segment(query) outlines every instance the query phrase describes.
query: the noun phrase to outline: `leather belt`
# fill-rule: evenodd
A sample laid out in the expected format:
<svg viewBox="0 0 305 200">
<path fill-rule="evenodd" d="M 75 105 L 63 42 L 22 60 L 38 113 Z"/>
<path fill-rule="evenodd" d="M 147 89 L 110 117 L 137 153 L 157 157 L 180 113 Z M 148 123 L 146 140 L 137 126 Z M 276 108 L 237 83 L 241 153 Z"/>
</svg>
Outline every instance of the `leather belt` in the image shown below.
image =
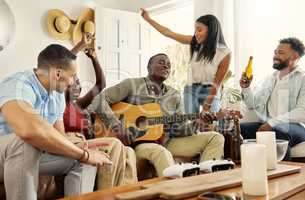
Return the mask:
<svg viewBox="0 0 305 200">
<path fill-rule="evenodd" d="M 204 88 L 208 88 L 214 86 L 212 84 L 208 84 L 196 83 L 191 84 L 194 86 L 200 86 Z"/>
</svg>

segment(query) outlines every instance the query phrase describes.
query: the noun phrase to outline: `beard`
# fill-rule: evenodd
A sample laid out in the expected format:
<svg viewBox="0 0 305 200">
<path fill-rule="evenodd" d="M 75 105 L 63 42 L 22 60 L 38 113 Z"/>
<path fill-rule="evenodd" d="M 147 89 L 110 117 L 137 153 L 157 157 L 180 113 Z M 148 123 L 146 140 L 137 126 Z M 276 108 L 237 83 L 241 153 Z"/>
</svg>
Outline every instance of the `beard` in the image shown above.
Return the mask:
<svg viewBox="0 0 305 200">
<path fill-rule="evenodd" d="M 287 66 L 288 68 L 289 63 L 289 59 L 287 59 L 283 61 L 278 60 L 281 62 L 277 63 L 273 63 L 273 68 L 277 70 L 281 70 L 286 68 Z"/>
</svg>

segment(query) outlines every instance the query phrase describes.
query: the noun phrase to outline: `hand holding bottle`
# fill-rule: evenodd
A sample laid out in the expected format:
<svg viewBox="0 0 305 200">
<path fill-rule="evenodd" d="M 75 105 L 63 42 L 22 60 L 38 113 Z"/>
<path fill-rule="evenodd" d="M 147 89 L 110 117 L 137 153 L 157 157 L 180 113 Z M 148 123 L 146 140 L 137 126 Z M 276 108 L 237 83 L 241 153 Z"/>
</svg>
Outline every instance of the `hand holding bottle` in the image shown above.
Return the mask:
<svg viewBox="0 0 305 200">
<path fill-rule="evenodd" d="M 251 78 L 253 69 L 252 68 L 253 58 L 254 57 L 250 56 L 247 67 L 246 66 L 245 72 L 244 72 L 247 78 L 250 79 Z"/>
<path fill-rule="evenodd" d="M 247 88 L 249 87 L 251 83 L 253 78 L 252 71 L 253 71 L 252 66 L 252 62 L 253 58 L 254 57 L 250 56 L 248 64 L 245 70 L 242 74 L 242 76 L 240 80 L 240 86 L 243 88 Z"/>
<path fill-rule="evenodd" d="M 248 88 L 251 84 L 253 77 L 252 75 L 250 79 L 248 78 L 247 77 L 243 72 L 243 74 L 240 80 L 240 84 L 241 88 Z"/>
</svg>

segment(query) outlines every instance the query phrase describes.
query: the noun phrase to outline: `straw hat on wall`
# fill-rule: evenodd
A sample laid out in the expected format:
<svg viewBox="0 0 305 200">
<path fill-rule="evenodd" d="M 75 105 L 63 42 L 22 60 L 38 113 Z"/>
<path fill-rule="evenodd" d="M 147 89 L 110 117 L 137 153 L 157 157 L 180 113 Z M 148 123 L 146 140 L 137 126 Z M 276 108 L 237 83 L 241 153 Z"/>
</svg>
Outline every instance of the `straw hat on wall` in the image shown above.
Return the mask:
<svg viewBox="0 0 305 200">
<path fill-rule="evenodd" d="M 86 32 L 92 34 L 90 35 L 94 35 L 95 33 L 94 14 L 94 10 L 90 8 L 86 8 L 81 14 L 77 21 L 77 22 L 74 28 L 73 33 L 72 39 L 74 44 L 76 44 L 80 41 L 81 41 L 83 33 Z"/>
<path fill-rule="evenodd" d="M 46 19 L 46 23 L 48 32 L 56 39 L 61 40 L 66 40 L 71 38 L 73 28 L 72 25 L 71 21 L 67 15 L 62 11 L 58 9 L 53 9 L 48 11 Z"/>
</svg>

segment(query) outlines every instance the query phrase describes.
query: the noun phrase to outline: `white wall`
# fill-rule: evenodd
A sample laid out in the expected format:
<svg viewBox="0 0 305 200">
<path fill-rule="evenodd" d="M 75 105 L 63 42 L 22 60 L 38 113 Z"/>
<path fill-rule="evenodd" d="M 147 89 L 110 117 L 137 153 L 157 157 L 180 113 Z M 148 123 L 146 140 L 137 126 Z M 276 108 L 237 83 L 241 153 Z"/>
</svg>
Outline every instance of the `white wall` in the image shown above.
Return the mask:
<svg viewBox="0 0 305 200">
<path fill-rule="evenodd" d="M 50 37 L 46 30 L 45 23 L 46 12 L 50 9 L 56 8 L 64 10 L 68 15 L 74 18 L 80 13 L 81 9 L 87 5 L 86 0 L 61 0 L 43 1 L 29 0 L 25 1 L 21 0 L 11 0 L 6 2 L 10 7 L 15 17 L 16 27 L 16 31 L 12 41 L 7 48 L 0 52 L 0 79 L 2 79 L 6 76 L 17 71 L 30 69 L 35 67 L 38 54 L 44 48 L 51 43 L 60 43 L 69 48 L 73 46 L 68 42 L 59 42 Z"/>
<path fill-rule="evenodd" d="M 15 17 L 16 29 L 14 37 L 12 41 L 6 49 L 0 52 L 0 80 L 7 76 L 7 75 L 21 70 L 25 70 L 33 68 L 36 66 L 36 60 L 38 55 L 41 50 L 51 43 L 59 43 L 64 45 L 70 49 L 73 45 L 69 42 L 60 42 L 53 39 L 48 33 L 45 26 L 45 19 L 47 11 L 54 8 L 64 10 L 72 19 L 77 19 L 82 9 L 85 7 L 94 5 L 94 1 L 82 0 L 51 0 L 53 1 L 39 0 L 5 0 L 10 7 Z M 94 0 L 99 4 L 105 7 L 129 10 L 137 10 L 141 7 L 147 7 L 164 2 L 167 0 L 150 1 L 144 1 L 132 0 L 128 1 L 124 0 Z M 80 77 L 83 81 L 90 80 L 90 74 L 92 73 L 91 64 L 87 65 L 88 61 L 83 54 L 78 60 L 79 65 Z"/>
</svg>

